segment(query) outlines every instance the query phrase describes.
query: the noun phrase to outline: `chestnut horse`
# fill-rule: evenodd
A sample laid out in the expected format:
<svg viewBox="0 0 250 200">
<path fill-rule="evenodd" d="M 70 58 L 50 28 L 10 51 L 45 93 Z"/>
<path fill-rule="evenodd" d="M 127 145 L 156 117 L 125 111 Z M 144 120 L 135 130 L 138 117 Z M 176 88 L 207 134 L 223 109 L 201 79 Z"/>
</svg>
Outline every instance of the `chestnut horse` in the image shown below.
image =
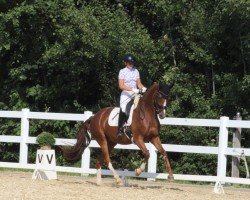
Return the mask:
<svg viewBox="0 0 250 200">
<path fill-rule="evenodd" d="M 133 141 L 140 149 L 143 153 L 144 157 L 140 167 L 135 170 L 135 174 L 138 176 L 145 170 L 145 166 L 150 156 L 149 152 L 146 147 L 145 142 L 151 142 L 162 155 L 164 160 L 169 179 L 173 179 L 173 174 L 167 154 L 162 146 L 159 136 L 160 123 L 157 114 L 161 118 L 165 117 L 166 113 L 165 109 L 167 108 L 168 100 L 168 96 L 172 85 L 161 84 L 154 83 L 144 94 L 140 99 L 137 107 L 133 113 L 133 120 L 130 128 L 132 133 Z M 102 152 L 101 156 L 98 159 L 96 164 L 97 172 L 97 185 L 101 184 L 101 166 L 105 163 L 112 172 L 116 181 L 116 184 L 121 185 L 122 183 L 117 173 L 111 164 L 110 151 L 114 148 L 116 144 L 129 144 L 133 143 L 123 134 L 122 138 L 118 141 L 117 128 L 108 124 L 108 119 L 111 112 L 114 107 L 108 107 L 102 109 L 83 123 L 78 132 L 76 145 L 69 147 L 61 147 L 65 158 L 71 161 L 76 161 L 80 159 L 84 150 L 89 144 L 91 140 L 91 137 L 97 141 L 101 148 Z"/>
</svg>

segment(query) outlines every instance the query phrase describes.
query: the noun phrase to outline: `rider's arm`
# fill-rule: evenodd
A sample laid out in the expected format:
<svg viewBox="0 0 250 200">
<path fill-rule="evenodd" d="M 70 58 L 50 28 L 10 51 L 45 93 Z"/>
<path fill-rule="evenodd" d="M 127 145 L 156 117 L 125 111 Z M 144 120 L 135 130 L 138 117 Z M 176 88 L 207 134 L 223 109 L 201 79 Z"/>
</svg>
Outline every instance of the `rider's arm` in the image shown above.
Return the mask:
<svg viewBox="0 0 250 200">
<path fill-rule="evenodd" d="M 119 82 L 119 87 L 121 90 L 132 91 L 132 88 L 129 87 L 124 84 L 125 80 L 124 82 L 124 79 L 119 79 L 118 84 Z"/>
</svg>

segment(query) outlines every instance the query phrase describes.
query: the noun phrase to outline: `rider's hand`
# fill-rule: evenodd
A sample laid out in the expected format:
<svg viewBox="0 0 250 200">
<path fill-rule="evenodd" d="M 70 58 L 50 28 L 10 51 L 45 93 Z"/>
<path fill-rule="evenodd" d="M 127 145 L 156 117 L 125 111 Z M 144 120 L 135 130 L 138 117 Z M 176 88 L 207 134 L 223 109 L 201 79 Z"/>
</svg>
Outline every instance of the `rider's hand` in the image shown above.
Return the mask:
<svg viewBox="0 0 250 200">
<path fill-rule="evenodd" d="M 139 92 L 139 89 L 135 88 L 132 88 L 132 91 L 136 94 L 140 93 Z"/>
<path fill-rule="evenodd" d="M 142 93 L 145 93 L 147 89 L 148 88 L 144 87 L 141 89 Z"/>
</svg>

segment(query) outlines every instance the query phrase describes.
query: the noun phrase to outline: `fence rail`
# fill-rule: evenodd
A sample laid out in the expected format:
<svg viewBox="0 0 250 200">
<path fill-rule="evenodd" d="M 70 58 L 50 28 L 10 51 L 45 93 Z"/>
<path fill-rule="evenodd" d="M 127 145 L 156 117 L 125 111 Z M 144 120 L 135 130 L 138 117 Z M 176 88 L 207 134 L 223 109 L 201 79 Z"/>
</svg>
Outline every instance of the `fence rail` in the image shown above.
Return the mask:
<svg viewBox="0 0 250 200">
<path fill-rule="evenodd" d="M 227 117 L 222 117 L 219 119 L 200 119 L 178 118 L 165 118 L 160 121 L 161 125 L 190 126 L 216 127 L 220 130 L 218 131 L 219 137 L 219 143 L 218 147 L 206 146 L 179 145 L 167 144 L 163 144 L 163 147 L 169 152 L 191 153 L 210 154 L 218 155 L 217 170 L 217 176 L 194 175 L 173 174 L 176 180 L 204 181 L 209 182 L 216 182 L 217 185 L 221 183 L 230 182 L 228 183 L 250 184 L 250 179 L 242 178 L 234 178 L 226 176 L 227 155 L 234 156 L 238 156 L 243 152 L 245 156 L 250 156 L 250 148 L 228 148 L 228 128 L 250 128 L 250 121 L 244 120 L 231 120 Z M 0 118 L 16 118 L 21 120 L 21 136 L 0 135 L 0 142 L 11 143 L 20 143 L 19 163 L 3 162 L 0 161 L 0 167 L 35 169 L 35 164 L 28 163 L 28 144 L 36 144 L 36 137 L 29 137 L 29 120 L 57 120 L 80 121 L 84 121 L 92 116 L 92 112 L 86 111 L 82 114 L 54 113 L 32 112 L 28 109 L 22 109 L 22 111 L 0 111 Z M 90 145 L 84 152 L 82 158 L 81 168 L 60 166 L 56 166 L 56 171 L 67 172 L 72 172 L 86 174 L 95 174 L 96 170 L 90 168 L 90 148 L 100 148 L 96 141 L 91 141 Z M 150 153 L 147 172 L 142 173 L 140 177 L 152 179 L 167 179 L 167 173 L 156 173 L 157 159 L 157 151 L 153 145 L 148 142 L 146 145 Z M 77 140 L 71 139 L 56 138 L 56 145 L 63 145 L 74 144 Z M 140 150 L 137 146 L 133 144 L 129 145 L 116 145 L 115 149 L 119 149 Z M 118 171 L 119 175 L 134 176 L 134 172 L 128 171 Z M 111 175 L 110 170 L 102 170 L 103 175 Z"/>
</svg>

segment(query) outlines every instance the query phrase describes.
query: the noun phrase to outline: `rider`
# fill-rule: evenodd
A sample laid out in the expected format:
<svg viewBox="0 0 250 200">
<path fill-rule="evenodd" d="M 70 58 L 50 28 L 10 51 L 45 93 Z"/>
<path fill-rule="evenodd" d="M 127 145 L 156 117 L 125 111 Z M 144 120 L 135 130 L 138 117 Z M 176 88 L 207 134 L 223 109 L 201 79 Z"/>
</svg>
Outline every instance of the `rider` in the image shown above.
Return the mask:
<svg viewBox="0 0 250 200">
<path fill-rule="evenodd" d="M 118 78 L 119 88 L 122 90 L 120 98 L 120 111 L 118 125 L 118 137 L 121 137 L 123 133 L 122 128 L 122 127 L 126 120 L 126 116 L 125 112 L 126 106 L 130 100 L 134 97 L 134 95 L 139 93 L 139 88 L 143 93 L 145 92 L 147 88 L 141 83 L 139 71 L 134 67 L 135 60 L 134 56 L 130 54 L 126 54 L 123 59 L 125 67 L 124 68 L 120 70 Z"/>
</svg>

